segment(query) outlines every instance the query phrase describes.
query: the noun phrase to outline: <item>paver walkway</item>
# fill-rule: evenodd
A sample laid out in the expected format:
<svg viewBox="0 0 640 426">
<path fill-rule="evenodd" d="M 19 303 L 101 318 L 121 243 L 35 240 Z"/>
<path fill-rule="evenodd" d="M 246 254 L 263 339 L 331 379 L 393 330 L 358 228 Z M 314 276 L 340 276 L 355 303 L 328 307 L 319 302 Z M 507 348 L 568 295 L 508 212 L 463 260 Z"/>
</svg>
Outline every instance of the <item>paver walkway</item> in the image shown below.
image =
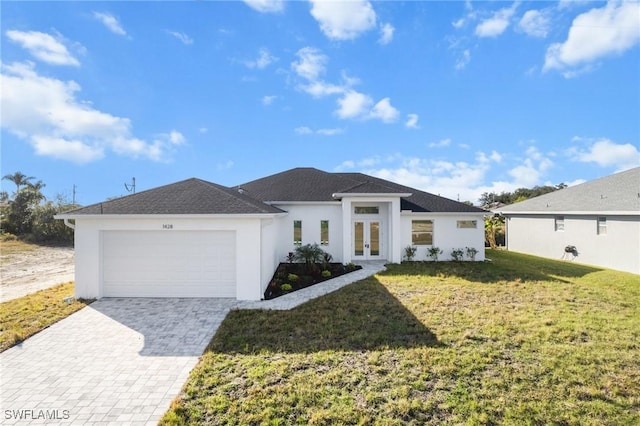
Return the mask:
<svg viewBox="0 0 640 426">
<path fill-rule="evenodd" d="M 254 302 L 239 302 L 234 299 L 198 299 L 114 298 L 102 299 L 46 329 L 22 343 L 0 354 L 0 424 L 64 424 L 137 425 L 156 424 L 169 407 L 171 401 L 177 396 L 203 351 L 230 309 L 290 309 L 300 304 L 383 270 L 383 262 L 363 263 L 363 269 L 270 301 Z"/>
</svg>

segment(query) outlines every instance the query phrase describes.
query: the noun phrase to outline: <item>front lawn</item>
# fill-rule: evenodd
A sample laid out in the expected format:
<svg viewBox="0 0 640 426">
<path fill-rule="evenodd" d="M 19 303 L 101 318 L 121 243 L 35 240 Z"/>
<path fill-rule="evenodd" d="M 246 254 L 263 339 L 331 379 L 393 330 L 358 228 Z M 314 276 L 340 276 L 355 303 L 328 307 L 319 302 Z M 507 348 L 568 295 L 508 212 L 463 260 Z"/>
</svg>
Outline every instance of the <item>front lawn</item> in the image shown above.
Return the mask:
<svg viewBox="0 0 640 426">
<path fill-rule="evenodd" d="M 500 251 L 487 251 L 492 263 L 409 263 L 389 266 L 390 270 L 288 311 L 233 311 L 228 315 L 183 390 L 161 422 L 167 424 L 526 424 L 597 424 L 634 425 L 640 423 L 640 276 Z"/>
<path fill-rule="evenodd" d="M 26 296 L 0 303 L 0 352 L 1 352 L 33 335 L 38 332 L 84 307 L 92 301 L 74 300 L 67 303 L 64 299 L 74 295 L 74 282 L 69 282 L 33 293 Z"/>
</svg>

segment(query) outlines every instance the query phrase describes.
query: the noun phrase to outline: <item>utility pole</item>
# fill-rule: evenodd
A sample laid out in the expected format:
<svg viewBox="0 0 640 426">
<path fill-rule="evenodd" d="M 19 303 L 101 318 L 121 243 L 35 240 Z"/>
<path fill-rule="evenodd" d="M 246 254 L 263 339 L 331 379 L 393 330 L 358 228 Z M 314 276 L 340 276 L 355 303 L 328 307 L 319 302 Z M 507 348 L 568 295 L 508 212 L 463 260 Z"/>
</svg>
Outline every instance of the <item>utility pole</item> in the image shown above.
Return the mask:
<svg viewBox="0 0 640 426">
<path fill-rule="evenodd" d="M 133 194 L 135 194 L 136 183 L 136 179 L 134 176 L 132 179 L 132 183 L 133 184 L 129 185 L 126 183 L 124 183 L 125 189 L 129 192 Z"/>
<path fill-rule="evenodd" d="M 76 186 L 77 185 L 73 184 L 72 197 L 72 205 L 75 205 L 76 203 Z"/>
</svg>

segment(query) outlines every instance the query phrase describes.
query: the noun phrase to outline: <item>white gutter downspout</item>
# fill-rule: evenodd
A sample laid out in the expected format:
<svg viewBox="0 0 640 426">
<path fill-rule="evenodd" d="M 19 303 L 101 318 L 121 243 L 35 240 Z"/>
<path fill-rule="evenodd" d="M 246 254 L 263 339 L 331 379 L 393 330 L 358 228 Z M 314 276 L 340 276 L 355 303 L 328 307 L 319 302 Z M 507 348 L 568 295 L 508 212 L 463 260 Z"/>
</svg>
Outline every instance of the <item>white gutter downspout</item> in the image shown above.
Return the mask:
<svg viewBox="0 0 640 426">
<path fill-rule="evenodd" d="M 72 223 L 68 220 L 71 220 L 66 218 L 64 220 L 64 224 L 68 227 L 75 230 L 75 223 Z"/>
</svg>

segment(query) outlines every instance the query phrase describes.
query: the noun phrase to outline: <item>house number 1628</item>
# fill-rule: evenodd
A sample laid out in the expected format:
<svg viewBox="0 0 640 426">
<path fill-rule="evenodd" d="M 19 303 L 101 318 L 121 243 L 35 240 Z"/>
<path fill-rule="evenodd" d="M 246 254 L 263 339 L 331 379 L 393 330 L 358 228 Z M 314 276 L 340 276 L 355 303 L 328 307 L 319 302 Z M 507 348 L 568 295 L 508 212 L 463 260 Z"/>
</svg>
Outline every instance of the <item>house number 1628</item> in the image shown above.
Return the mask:
<svg viewBox="0 0 640 426">
<path fill-rule="evenodd" d="M 173 224 L 163 224 L 162 227 L 162 229 L 173 229 Z"/>
</svg>

